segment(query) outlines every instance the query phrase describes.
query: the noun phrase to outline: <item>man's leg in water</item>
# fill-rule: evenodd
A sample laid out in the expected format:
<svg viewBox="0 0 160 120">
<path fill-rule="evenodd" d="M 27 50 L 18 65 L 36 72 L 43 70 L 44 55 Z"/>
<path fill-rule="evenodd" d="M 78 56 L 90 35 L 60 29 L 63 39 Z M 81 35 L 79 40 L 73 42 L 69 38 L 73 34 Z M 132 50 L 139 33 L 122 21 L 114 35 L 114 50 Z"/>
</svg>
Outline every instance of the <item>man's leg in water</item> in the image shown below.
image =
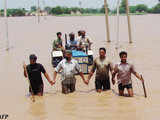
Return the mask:
<svg viewBox="0 0 160 120">
<path fill-rule="evenodd" d="M 134 93 L 133 95 L 133 90 L 134 89 L 131 88 L 127 89 L 129 97 L 133 97 Z"/>
<path fill-rule="evenodd" d="M 30 93 L 32 93 L 33 95 L 37 95 L 37 96 L 43 96 L 43 87 L 45 86 L 42 84 L 42 85 L 39 85 L 37 89 L 33 89 L 31 90 L 31 88 L 30 88 Z M 33 91 L 32 90 L 33 90 Z M 32 91 L 32 92 L 31 91 Z M 33 92 L 33 93 L 32 92 Z"/>
<path fill-rule="evenodd" d="M 119 96 L 124 96 L 124 87 L 121 82 L 118 86 L 119 94 Z"/>
<path fill-rule="evenodd" d="M 101 80 L 97 79 L 96 78 L 95 83 L 96 91 L 99 93 L 103 92 L 102 91 L 102 84 Z"/>
<path fill-rule="evenodd" d="M 68 94 L 69 92 L 68 86 L 69 85 L 65 84 L 66 85 L 62 84 L 62 93 L 64 94 Z"/>
</svg>

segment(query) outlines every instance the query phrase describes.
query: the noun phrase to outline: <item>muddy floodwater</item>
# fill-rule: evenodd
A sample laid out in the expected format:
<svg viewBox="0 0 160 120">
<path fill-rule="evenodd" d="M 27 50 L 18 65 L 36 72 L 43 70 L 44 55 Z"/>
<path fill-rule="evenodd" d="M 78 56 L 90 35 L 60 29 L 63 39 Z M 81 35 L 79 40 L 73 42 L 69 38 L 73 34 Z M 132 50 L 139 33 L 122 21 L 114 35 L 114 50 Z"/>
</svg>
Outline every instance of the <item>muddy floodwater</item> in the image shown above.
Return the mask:
<svg viewBox="0 0 160 120">
<path fill-rule="evenodd" d="M 133 44 L 128 44 L 128 33 L 127 20 L 126 16 L 121 16 L 120 19 L 119 43 L 117 45 L 117 35 L 116 31 L 117 25 L 117 21 L 115 16 L 109 16 L 111 43 L 106 43 L 105 18 L 104 16 L 58 17 L 53 16 L 43 17 L 40 18 L 40 22 L 38 25 L 36 17 L 10 17 L 8 20 L 8 31 L 10 48 L 9 52 L 5 52 L 6 40 L 6 31 L 4 18 L 0 17 L 0 99 L 0 115 L 8 114 L 8 120 L 158 120 L 160 117 L 160 82 L 159 78 L 160 70 L 160 53 L 159 55 L 160 47 L 160 15 L 142 15 L 138 16 L 131 16 L 132 30 Z M 54 70 L 51 64 L 51 58 L 52 42 L 56 37 L 56 32 L 61 31 L 64 39 L 64 33 L 76 32 L 81 29 L 86 30 L 87 34 L 91 37 L 93 42 L 92 48 L 95 58 L 98 54 L 99 47 L 105 47 L 107 50 L 107 56 L 115 63 L 119 61 L 118 53 L 122 50 L 126 50 L 128 53 L 128 60 L 135 64 L 136 71 L 143 75 L 145 82 L 148 97 L 144 99 L 144 95 L 141 83 L 133 75 L 133 89 L 135 94 L 133 98 L 123 97 L 118 97 L 117 85 L 111 86 L 111 90 L 99 94 L 94 91 L 95 86 L 94 83 L 94 75 L 92 78 L 88 86 L 83 83 L 79 76 L 77 76 L 76 92 L 66 95 L 61 94 L 61 83 L 59 75 L 58 76 L 56 84 L 52 87 L 43 76 L 44 84 L 44 97 L 36 97 L 36 101 L 34 104 L 28 96 L 28 83 L 23 74 L 23 61 L 25 61 L 28 65 L 29 61 L 28 57 L 31 53 L 35 53 L 38 57 L 37 62 L 42 63 L 52 79 Z M 84 78 L 88 78 L 86 74 Z M 117 50 L 114 48 L 118 47 Z"/>
</svg>

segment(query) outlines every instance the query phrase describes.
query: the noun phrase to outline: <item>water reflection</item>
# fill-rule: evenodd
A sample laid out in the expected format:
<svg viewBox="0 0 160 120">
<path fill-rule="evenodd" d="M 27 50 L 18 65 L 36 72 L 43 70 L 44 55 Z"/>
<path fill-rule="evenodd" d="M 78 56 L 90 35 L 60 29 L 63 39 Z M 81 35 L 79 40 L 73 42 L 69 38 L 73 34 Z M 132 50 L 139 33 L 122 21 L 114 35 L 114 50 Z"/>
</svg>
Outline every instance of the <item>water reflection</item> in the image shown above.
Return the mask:
<svg viewBox="0 0 160 120">
<path fill-rule="evenodd" d="M 45 102 L 43 98 L 44 97 L 37 97 L 37 95 L 34 103 L 32 102 L 30 102 L 28 111 L 30 115 L 30 116 L 34 118 L 34 120 L 45 120 L 47 118 L 47 114 L 45 106 Z"/>
</svg>

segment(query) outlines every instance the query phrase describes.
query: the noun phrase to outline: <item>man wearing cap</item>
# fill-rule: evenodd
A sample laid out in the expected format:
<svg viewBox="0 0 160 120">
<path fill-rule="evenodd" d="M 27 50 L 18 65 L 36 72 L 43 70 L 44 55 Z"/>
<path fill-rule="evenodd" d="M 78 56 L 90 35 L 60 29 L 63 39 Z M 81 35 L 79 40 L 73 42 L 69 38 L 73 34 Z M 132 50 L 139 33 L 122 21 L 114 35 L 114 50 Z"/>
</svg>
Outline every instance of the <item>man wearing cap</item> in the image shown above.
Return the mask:
<svg viewBox="0 0 160 120">
<path fill-rule="evenodd" d="M 86 36 L 86 32 L 84 30 L 82 31 L 81 32 L 81 36 L 78 42 L 79 42 L 79 45 L 80 49 L 85 50 L 86 47 L 88 47 L 90 51 L 91 49 L 91 43 L 92 45 L 91 38 L 88 36 Z"/>
<path fill-rule="evenodd" d="M 80 67 L 77 61 L 71 58 L 72 56 L 72 52 L 70 50 L 66 50 L 65 55 L 65 59 L 62 60 L 55 69 L 53 79 L 53 80 L 55 84 L 57 73 L 61 70 L 62 70 L 61 77 L 62 83 L 61 81 L 62 87 L 62 93 L 67 94 L 75 91 L 76 78 L 75 77 L 76 72 L 78 72 L 82 79 L 85 84 L 88 84 L 86 80 L 85 82 L 84 76 L 80 69 Z"/>
<path fill-rule="evenodd" d="M 37 57 L 35 54 L 31 54 L 29 58 L 30 60 L 30 64 L 26 66 L 25 64 L 23 65 L 24 71 L 24 76 L 29 78 L 30 82 L 31 87 L 30 85 L 29 89 L 30 93 L 34 95 L 43 96 L 43 91 L 44 85 L 42 79 L 41 73 L 43 73 L 46 78 L 51 85 L 52 85 L 54 84 L 53 80 L 52 82 L 48 74 L 44 68 L 42 64 L 36 63 Z"/>
<path fill-rule="evenodd" d="M 57 39 L 53 41 L 53 51 L 64 51 L 64 48 L 62 42 L 63 44 L 62 37 L 61 39 L 62 33 L 61 32 L 57 32 Z"/>
</svg>

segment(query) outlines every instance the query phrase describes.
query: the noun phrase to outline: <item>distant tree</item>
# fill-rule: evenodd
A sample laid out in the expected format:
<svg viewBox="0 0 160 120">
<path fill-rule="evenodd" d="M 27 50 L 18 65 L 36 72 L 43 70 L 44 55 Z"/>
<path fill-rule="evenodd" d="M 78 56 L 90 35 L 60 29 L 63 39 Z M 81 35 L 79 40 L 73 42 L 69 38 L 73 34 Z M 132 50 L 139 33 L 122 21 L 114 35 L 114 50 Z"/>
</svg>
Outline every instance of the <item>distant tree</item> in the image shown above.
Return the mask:
<svg viewBox="0 0 160 120">
<path fill-rule="evenodd" d="M 124 7 L 120 7 L 119 10 L 120 13 L 123 14 L 121 13 L 126 13 L 126 9 Z"/>
<path fill-rule="evenodd" d="M 22 9 L 7 9 L 7 16 L 25 16 L 26 11 L 23 7 Z"/>
<path fill-rule="evenodd" d="M 136 11 L 137 7 L 135 6 L 131 6 L 129 7 L 130 9 L 130 13 L 136 13 Z"/>
<path fill-rule="evenodd" d="M 157 5 L 152 8 L 152 13 L 160 13 L 160 3 L 157 4 Z"/>
<path fill-rule="evenodd" d="M 126 0 L 122 0 L 120 6 L 119 11 L 120 9 L 120 13 L 126 13 Z"/>
<path fill-rule="evenodd" d="M 147 12 L 148 10 L 148 9 L 147 5 L 142 4 L 138 4 L 137 6 L 136 4 L 136 11 L 141 12 Z"/>
<path fill-rule="evenodd" d="M 30 12 L 33 12 L 37 11 L 37 7 L 35 6 L 31 6 L 30 10 L 32 11 Z"/>
<path fill-rule="evenodd" d="M 104 5 L 103 5 L 100 10 L 100 13 L 105 13 L 105 9 Z M 108 12 L 110 12 L 110 9 L 108 7 Z"/>
<path fill-rule="evenodd" d="M 51 14 L 59 15 L 64 13 L 62 8 L 60 6 L 56 6 L 58 7 L 53 8 L 52 7 Z"/>
<path fill-rule="evenodd" d="M 122 0 L 121 3 L 120 7 L 124 8 L 125 10 L 126 8 L 126 0 Z"/>
<path fill-rule="evenodd" d="M 43 9 L 49 14 L 51 13 L 52 8 L 48 6 Z"/>
</svg>

